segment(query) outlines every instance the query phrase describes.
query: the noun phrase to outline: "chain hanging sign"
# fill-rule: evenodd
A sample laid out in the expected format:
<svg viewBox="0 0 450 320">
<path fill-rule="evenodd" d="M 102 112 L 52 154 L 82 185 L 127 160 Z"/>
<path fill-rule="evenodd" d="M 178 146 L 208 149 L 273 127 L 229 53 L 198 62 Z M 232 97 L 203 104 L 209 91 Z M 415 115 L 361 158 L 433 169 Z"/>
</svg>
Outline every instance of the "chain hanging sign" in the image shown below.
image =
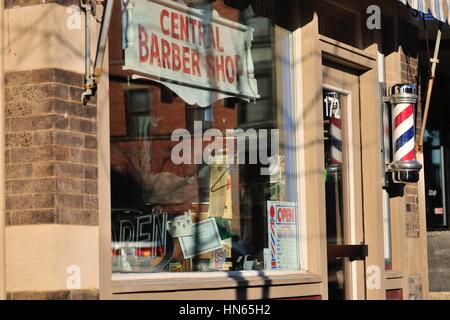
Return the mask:
<svg viewBox="0 0 450 320">
<path fill-rule="evenodd" d="M 160 82 L 168 87 L 189 104 L 205 107 L 220 99 L 231 97 L 239 97 L 246 100 L 252 100 L 259 98 L 251 52 L 251 47 L 253 39 L 253 29 L 241 24 L 219 17 L 216 11 L 194 9 L 172 1 L 162 0 L 128 0 L 125 7 L 127 12 L 126 27 L 125 70 L 130 70 L 137 73 L 133 75 L 134 79 L 145 78 Z"/>
</svg>

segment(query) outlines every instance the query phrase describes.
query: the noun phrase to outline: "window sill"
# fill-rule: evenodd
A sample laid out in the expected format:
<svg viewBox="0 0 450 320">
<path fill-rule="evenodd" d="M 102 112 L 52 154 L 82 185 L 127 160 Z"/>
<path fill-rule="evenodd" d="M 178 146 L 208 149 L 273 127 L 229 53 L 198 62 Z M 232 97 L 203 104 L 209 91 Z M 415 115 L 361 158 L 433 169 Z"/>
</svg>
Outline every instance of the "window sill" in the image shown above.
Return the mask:
<svg viewBox="0 0 450 320">
<path fill-rule="evenodd" d="M 231 272 L 197 273 L 173 273 L 151 274 L 113 274 L 112 279 L 113 294 L 148 292 L 177 291 L 184 290 L 218 289 L 242 287 L 273 286 L 282 285 L 292 285 L 322 283 L 321 277 L 302 271 L 267 271 L 263 272 L 255 271 L 233 271 Z"/>
</svg>

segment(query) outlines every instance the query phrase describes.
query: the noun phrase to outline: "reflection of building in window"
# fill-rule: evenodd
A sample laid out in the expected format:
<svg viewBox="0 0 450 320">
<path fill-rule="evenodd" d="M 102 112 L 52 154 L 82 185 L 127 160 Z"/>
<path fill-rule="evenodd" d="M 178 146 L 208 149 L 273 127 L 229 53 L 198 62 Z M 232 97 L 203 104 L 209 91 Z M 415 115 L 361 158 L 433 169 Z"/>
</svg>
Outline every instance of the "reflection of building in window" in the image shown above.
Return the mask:
<svg viewBox="0 0 450 320">
<path fill-rule="evenodd" d="M 148 89 L 134 89 L 125 91 L 125 95 L 127 118 L 127 136 L 135 138 L 147 138 L 150 136 L 151 124 L 150 114 L 149 110 L 150 102 L 150 97 Z"/>
<path fill-rule="evenodd" d="M 450 227 L 450 200 L 449 196 L 450 184 L 450 173 L 448 169 L 450 166 L 450 135 L 449 131 L 450 117 L 450 112 L 448 107 L 448 103 L 450 96 L 448 89 L 448 83 L 450 79 L 445 73 L 441 73 L 436 77 L 437 81 L 433 89 L 432 102 L 429 113 L 425 133 L 423 146 L 425 185 L 425 199 L 427 219 L 426 219 L 428 231 L 447 231 Z M 423 75 L 427 75 L 428 69 L 425 68 L 421 71 Z M 425 61 L 428 57 L 425 52 L 422 57 Z M 426 85 L 422 86 L 426 91 Z M 428 78 L 423 76 L 424 81 Z"/>
<path fill-rule="evenodd" d="M 186 119 L 187 129 L 192 133 L 194 133 L 194 122 L 201 122 L 203 131 L 212 128 L 213 120 L 213 113 L 212 106 L 204 107 L 191 106 L 186 104 Z"/>
<path fill-rule="evenodd" d="M 274 54 L 272 45 L 274 41 L 273 36 L 274 31 L 270 19 L 263 17 L 256 16 L 251 6 L 241 13 L 241 23 L 253 28 L 254 30 L 254 39 L 252 45 L 252 54 L 255 70 L 255 77 L 258 82 L 258 89 L 261 96 L 257 101 L 243 102 L 239 103 L 239 127 L 255 127 L 270 128 L 274 126 L 276 108 L 275 105 L 275 83 L 272 77 L 274 73 L 274 66 L 273 62 Z"/>
<path fill-rule="evenodd" d="M 424 141 L 424 150 L 426 150 L 426 160 L 425 171 L 427 179 L 426 180 L 426 186 L 427 192 L 426 197 L 427 219 L 428 229 L 431 230 L 443 228 L 444 229 L 448 226 L 447 219 L 446 205 L 445 200 L 446 200 L 444 170 L 445 166 L 444 153 L 444 148 L 442 147 L 439 130 L 428 130 L 427 128 Z"/>
<path fill-rule="evenodd" d="M 130 75 L 129 71 L 121 69 L 121 64 L 113 64 L 123 55 L 120 46 L 110 46 L 110 80 L 111 184 L 113 272 L 165 272 L 194 271 L 261 270 L 265 269 L 264 249 L 268 248 L 267 213 L 267 201 L 296 201 L 295 191 L 289 198 L 284 195 L 287 176 L 284 164 L 295 163 L 295 159 L 288 163 L 284 144 L 277 140 L 277 149 L 272 144 L 272 129 L 280 129 L 287 136 L 292 135 L 291 127 L 285 127 L 287 112 L 291 105 L 288 98 L 278 105 L 276 97 L 277 91 L 281 99 L 291 87 L 289 79 L 281 77 L 284 60 L 290 66 L 290 44 L 282 49 L 274 47 L 276 31 L 272 20 L 255 15 L 255 11 L 246 5 L 240 10 L 225 6 L 223 0 L 212 1 L 190 1 L 192 6 L 205 12 L 205 24 L 216 8 L 222 18 L 248 26 L 254 29 L 251 53 L 261 100 L 245 102 L 237 96 L 219 100 L 206 107 L 191 105 L 162 84 L 147 80 L 126 81 Z M 166 254 L 159 243 L 153 238 L 155 224 L 147 220 L 156 204 L 167 214 L 167 222 L 173 226 L 173 222 L 187 216 L 195 224 L 204 225 L 209 228 L 194 228 L 184 236 L 167 235 Z M 194 162 L 195 150 L 202 156 L 212 141 L 203 138 L 207 129 L 213 129 L 226 137 L 226 145 L 210 154 L 217 160 L 212 166 L 204 162 Z M 171 133 L 180 129 L 186 133 L 186 154 L 191 161 L 179 164 L 172 162 L 172 152 L 179 141 L 171 141 Z M 235 159 L 239 156 L 237 132 L 247 132 L 244 152 L 246 164 L 232 165 L 219 160 L 229 155 Z M 274 156 L 269 162 L 249 164 L 250 154 L 256 154 L 259 158 L 271 155 L 273 150 Z M 135 237 L 122 238 L 116 235 L 127 222 L 129 230 L 136 230 Z M 274 172 L 279 174 L 261 175 L 261 169 L 275 163 L 276 158 L 281 163 Z M 122 31 L 117 15 L 113 15 L 112 30 Z M 201 135 L 195 135 L 195 125 L 200 121 L 202 130 Z M 110 38 L 111 43 L 118 40 L 112 32 Z M 136 237 L 138 231 L 147 238 Z M 197 234 L 194 230 L 203 230 Z"/>
</svg>

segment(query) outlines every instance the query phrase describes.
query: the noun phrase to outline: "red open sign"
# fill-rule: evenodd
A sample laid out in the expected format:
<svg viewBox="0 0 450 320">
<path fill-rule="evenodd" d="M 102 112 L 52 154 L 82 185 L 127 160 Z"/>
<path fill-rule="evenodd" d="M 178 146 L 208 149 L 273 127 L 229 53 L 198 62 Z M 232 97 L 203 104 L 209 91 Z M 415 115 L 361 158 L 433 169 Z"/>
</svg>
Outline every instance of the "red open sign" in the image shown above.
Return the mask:
<svg viewBox="0 0 450 320">
<path fill-rule="evenodd" d="M 277 219 L 278 223 L 293 224 L 295 224 L 295 213 L 294 208 L 290 207 L 279 207 L 277 211 Z"/>
</svg>

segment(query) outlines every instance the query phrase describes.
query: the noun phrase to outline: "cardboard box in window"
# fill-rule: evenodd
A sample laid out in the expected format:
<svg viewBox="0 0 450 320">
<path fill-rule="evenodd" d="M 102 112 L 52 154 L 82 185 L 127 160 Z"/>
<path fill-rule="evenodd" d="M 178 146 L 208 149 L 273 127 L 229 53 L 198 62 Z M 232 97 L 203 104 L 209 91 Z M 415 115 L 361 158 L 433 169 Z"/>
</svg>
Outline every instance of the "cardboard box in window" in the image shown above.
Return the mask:
<svg viewBox="0 0 450 320">
<path fill-rule="evenodd" d="M 231 258 L 231 248 L 232 244 L 231 237 L 231 219 L 227 223 L 227 219 L 215 217 L 221 236 L 223 244 L 223 249 L 225 250 L 227 258 Z M 209 203 L 192 203 L 189 212 L 192 218 L 192 223 L 197 223 L 201 221 L 206 220 L 210 218 L 209 209 Z M 195 259 L 211 259 L 213 255 L 213 252 L 210 252 L 195 256 Z M 228 226 L 225 225 L 228 224 Z"/>
<path fill-rule="evenodd" d="M 189 212 L 192 218 L 192 222 L 195 223 L 205 220 L 209 218 L 209 202 L 205 202 L 203 203 L 191 203 Z"/>
<path fill-rule="evenodd" d="M 221 155 L 219 156 L 212 156 L 210 164 L 210 195 L 209 216 L 223 218 L 231 220 L 233 219 L 239 219 L 239 167 L 235 164 L 226 164 L 226 155 Z"/>
</svg>

